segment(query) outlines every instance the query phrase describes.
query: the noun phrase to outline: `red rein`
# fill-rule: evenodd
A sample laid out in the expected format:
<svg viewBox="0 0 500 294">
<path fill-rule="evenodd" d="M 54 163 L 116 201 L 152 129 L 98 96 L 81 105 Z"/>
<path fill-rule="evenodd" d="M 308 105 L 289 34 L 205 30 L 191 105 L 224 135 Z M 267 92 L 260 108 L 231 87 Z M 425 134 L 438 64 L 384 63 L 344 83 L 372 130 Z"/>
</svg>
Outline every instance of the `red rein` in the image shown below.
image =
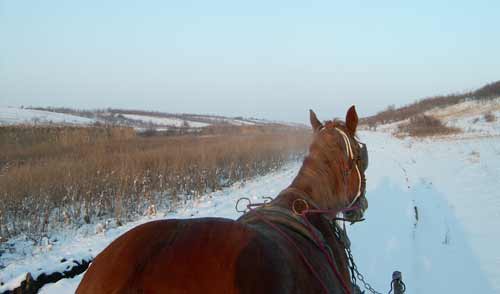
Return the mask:
<svg viewBox="0 0 500 294">
<path fill-rule="evenodd" d="M 312 225 L 307 218 L 306 213 L 332 214 L 334 212 L 330 210 L 313 209 L 315 210 L 304 210 L 300 215 L 308 227 L 308 229 L 315 239 L 316 243 L 320 245 L 319 246 L 322 252 L 326 257 L 329 264 L 335 275 L 342 285 L 343 289 L 346 294 L 350 294 L 351 293 L 350 289 L 347 285 L 346 281 L 342 277 L 337 268 L 332 257 L 326 249 L 324 245 L 320 240 L 316 233 L 312 228 Z M 341 211 L 342 212 L 350 211 L 356 209 L 353 207 L 351 207 Z M 338 215 L 335 212 L 334 215 Z"/>
<path fill-rule="evenodd" d="M 328 262 L 337 279 L 339 280 L 345 293 L 347 294 L 351 294 L 350 288 L 344 280 L 336 267 L 334 261 L 332 257 L 327 250 L 324 245 L 320 240 L 316 233 L 312 228 L 312 225 L 307 218 L 307 214 L 325 214 L 336 215 L 340 212 L 344 213 L 345 212 L 354 210 L 358 208 L 357 205 L 337 211 L 320 209 L 305 209 L 299 214 L 307 225 L 308 229 L 323 253 L 327 259 Z M 248 206 L 249 209 L 254 211 L 254 212 L 258 217 L 275 230 L 297 250 L 301 258 L 308 268 L 318 281 L 323 289 L 324 293 L 329 293 L 329 292 L 326 286 L 319 276 L 317 271 L 312 265 L 302 251 L 292 239 L 275 224 L 268 220 L 257 211 L 251 208 L 259 205 L 253 204 Z"/>
</svg>

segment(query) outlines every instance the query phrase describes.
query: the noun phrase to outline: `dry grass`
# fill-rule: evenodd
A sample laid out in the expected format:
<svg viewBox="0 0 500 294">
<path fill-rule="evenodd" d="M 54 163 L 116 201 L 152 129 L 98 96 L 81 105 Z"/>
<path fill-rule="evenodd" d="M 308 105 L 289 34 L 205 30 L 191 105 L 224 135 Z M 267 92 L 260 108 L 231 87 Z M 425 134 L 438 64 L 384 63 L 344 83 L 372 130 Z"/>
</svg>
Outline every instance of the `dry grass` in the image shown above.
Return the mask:
<svg viewBox="0 0 500 294">
<path fill-rule="evenodd" d="M 486 122 L 494 122 L 496 121 L 496 117 L 492 112 L 488 112 L 484 114 L 484 118 Z"/>
<path fill-rule="evenodd" d="M 28 127 L 0 127 L 0 236 L 4 239 L 24 233 L 35 241 L 64 226 L 79 226 L 84 223 L 93 223 L 102 219 L 113 218 L 118 223 L 133 219 L 154 207 L 174 207 L 180 202 L 240 181 L 275 170 L 293 157 L 301 156 L 306 149 L 309 141 L 309 133 L 304 130 L 283 129 L 249 130 L 245 128 L 245 132 L 206 136 L 184 136 L 172 137 L 162 136 L 142 137 L 136 136 L 133 130 L 124 128 Z"/>
<path fill-rule="evenodd" d="M 421 137 L 450 134 L 460 132 L 460 129 L 449 127 L 445 125 L 438 119 L 432 116 L 422 115 L 411 117 L 408 123 L 403 123 L 398 126 L 398 135 L 407 135 L 415 137 Z"/>
</svg>

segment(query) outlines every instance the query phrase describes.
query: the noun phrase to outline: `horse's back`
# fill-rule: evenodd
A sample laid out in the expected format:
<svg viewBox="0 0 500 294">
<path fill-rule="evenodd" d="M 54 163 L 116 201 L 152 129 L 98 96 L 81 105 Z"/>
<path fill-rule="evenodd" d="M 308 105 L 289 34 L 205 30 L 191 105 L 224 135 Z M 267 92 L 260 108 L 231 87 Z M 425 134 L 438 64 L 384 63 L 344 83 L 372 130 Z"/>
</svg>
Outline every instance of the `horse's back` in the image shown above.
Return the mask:
<svg viewBox="0 0 500 294">
<path fill-rule="evenodd" d="M 283 289 L 282 281 L 275 279 L 280 274 L 280 258 L 274 253 L 278 250 L 273 242 L 248 226 L 230 220 L 218 218 L 203 218 L 187 220 L 164 220 L 151 222 L 137 227 L 118 238 L 96 257 L 77 290 L 77 294 L 100 293 L 265 293 L 277 293 L 277 287 Z"/>
</svg>

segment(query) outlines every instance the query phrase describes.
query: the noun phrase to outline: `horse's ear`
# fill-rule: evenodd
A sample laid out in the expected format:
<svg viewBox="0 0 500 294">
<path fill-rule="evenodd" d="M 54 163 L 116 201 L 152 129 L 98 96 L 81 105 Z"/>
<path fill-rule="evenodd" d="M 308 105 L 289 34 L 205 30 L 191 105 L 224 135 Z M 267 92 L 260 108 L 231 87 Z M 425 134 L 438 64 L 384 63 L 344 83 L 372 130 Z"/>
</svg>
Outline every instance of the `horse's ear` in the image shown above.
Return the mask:
<svg viewBox="0 0 500 294">
<path fill-rule="evenodd" d="M 311 125 L 313 129 L 315 132 L 320 130 L 323 126 L 321 122 L 318 119 L 316 115 L 313 110 L 310 110 L 310 119 Z"/>
<path fill-rule="evenodd" d="M 346 126 L 349 132 L 353 135 L 355 134 L 358 123 L 358 116 L 355 109 L 355 105 L 351 106 L 347 112 L 345 123 L 346 121 Z"/>
</svg>

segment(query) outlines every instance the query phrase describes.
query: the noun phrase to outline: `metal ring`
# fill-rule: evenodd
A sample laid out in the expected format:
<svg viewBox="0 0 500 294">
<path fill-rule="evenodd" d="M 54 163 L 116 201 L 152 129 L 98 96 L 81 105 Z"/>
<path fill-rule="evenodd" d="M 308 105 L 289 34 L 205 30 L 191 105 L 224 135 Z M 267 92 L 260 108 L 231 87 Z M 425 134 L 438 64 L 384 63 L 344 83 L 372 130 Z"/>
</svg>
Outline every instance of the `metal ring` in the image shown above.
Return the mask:
<svg viewBox="0 0 500 294">
<path fill-rule="evenodd" d="M 245 197 L 242 197 L 238 199 L 236 203 L 235 208 L 237 212 L 244 213 L 248 210 L 248 206 L 251 204 L 251 200 L 249 198 Z M 245 209 L 243 210 L 241 210 L 237 207 L 239 207 L 240 201 L 241 201 L 244 200 L 248 201 L 248 204 L 247 204 Z"/>
<path fill-rule="evenodd" d="M 309 210 L 309 205 L 307 201 L 301 198 L 296 198 L 292 203 L 292 211 L 297 215 L 301 215 L 305 210 Z M 304 208 L 299 211 L 298 210 L 296 206 L 299 202 L 303 203 Z"/>
</svg>

